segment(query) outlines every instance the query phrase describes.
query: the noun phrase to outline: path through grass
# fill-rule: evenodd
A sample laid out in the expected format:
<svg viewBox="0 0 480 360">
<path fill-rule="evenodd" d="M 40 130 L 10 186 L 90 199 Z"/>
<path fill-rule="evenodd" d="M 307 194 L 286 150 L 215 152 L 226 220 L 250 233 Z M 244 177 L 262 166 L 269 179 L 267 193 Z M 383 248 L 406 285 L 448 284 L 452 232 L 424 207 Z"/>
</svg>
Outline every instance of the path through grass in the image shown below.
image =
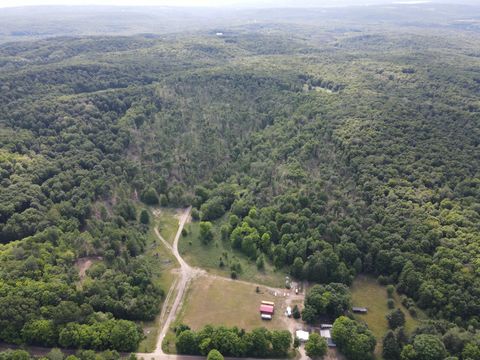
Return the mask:
<svg viewBox="0 0 480 360">
<path fill-rule="evenodd" d="M 144 255 L 148 261 L 149 267 L 153 273 L 155 283 L 163 289 L 165 297 L 176 277 L 173 271 L 178 265 L 173 255 L 164 246 L 154 233 L 153 228 L 161 223 L 166 231 L 167 235 L 161 232 L 162 236 L 167 239 L 171 236 L 173 241 L 174 236 L 178 226 L 178 220 L 174 218 L 174 212 L 156 212 L 150 212 L 151 225 L 148 234 L 147 250 Z M 158 321 L 160 314 L 152 321 L 146 321 L 140 322 L 144 330 L 145 338 L 139 345 L 138 352 L 153 352 L 155 349 L 158 331 L 159 331 Z M 174 220 L 176 221 L 177 227 L 173 228 Z M 173 231 L 173 237 L 169 234 Z"/>
</svg>

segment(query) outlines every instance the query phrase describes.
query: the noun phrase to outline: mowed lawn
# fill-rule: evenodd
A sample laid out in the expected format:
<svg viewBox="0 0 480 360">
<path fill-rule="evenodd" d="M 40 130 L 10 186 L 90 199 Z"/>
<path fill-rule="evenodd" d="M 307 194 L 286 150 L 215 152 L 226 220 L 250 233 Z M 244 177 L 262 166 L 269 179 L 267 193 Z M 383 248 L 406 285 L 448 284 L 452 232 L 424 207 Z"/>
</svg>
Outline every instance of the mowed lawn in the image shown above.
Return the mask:
<svg viewBox="0 0 480 360">
<path fill-rule="evenodd" d="M 241 264 L 242 271 L 237 274 L 239 279 L 275 287 L 285 287 L 285 273 L 274 269 L 272 265 L 265 259 L 265 269 L 260 271 L 257 269 L 255 261 L 248 258 L 239 251 L 232 249 L 229 240 L 222 241 L 220 237 L 219 230 L 225 219 L 214 222 L 214 238 L 210 243 L 206 245 L 201 242 L 199 235 L 199 222 L 193 222 L 186 225 L 187 236 L 182 236 L 179 241 L 179 252 L 188 264 L 192 266 L 203 268 L 212 273 L 226 277 L 230 277 L 231 272 L 230 265 L 237 262 Z M 224 267 L 219 267 L 220 259 L 223 259 Z"/>
<path fill-rule="evenodd" d="M 285 297 L 275 296 L 262 287 L 260 287 L 261 293 L 256 293 L 256 286 L 215 277 L 201 276 L 191 284 L 181 311 L 176 323 L 183 323 L 188 325 L 193 329 L 197 330 L 208 324 L 216 325 L 233 326 L 249 330 L 263 326 L 270 329 L 287 329 L 287 325 L 285 321 L 286 317 L 284 313 L 286 307 L 285 302 Z M 275 313 L 272 320 L 268 321 L 260 319 L 259 307 L 262 300 L 275 302 Z"/>
<path fill-rule="evenodd" d="M 388 330 L 388 325 L 386 315 L 391 311 L 387 305 L 387 295 L 386 286 L 379 285 L 375 278 L 365 276 L 358 276 L 354 281 L 351 288 L 353 306 L 368 307 L 368 314 L 355 314 L 355 318 L 366 323 L 377 339 L 377 346 L 375 352 L 376 358 L 380 359 L 382 350 L 381 345 L 383 337 Z M 407 310 L 401 303 L 397 293 L 394 297 L 396 307 L 400 307 L 404 313 L 406 320 L 405 329 L 408 334 L 418 326 L 419 320 L 412 317 Z M 419 312 L 419 319 L 425 316 Z"/>
</svg>

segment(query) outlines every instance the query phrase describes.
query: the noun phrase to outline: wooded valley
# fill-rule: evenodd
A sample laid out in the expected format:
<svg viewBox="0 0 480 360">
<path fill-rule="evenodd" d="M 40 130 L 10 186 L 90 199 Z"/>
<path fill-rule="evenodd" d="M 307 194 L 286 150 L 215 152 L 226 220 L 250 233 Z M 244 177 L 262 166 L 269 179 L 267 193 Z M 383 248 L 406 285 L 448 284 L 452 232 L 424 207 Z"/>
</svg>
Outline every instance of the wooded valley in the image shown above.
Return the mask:
<svg viewBox="0 0 480 360">
<path fill-rule="evenodd" d="M 261 270 L 267 263 L 301 281 L 332 286 L 336 301 L 324 296 L 324 288 L 306 300 L 302 319 L 315 324 L 326 314 L 343 315 L 349 302 L 343 298 L 357 275 L 372 274 L 383 285 L 394 285 L 412 314 L 422 310 L 427 318 L 409 337 L 398 332 L 386 334 L 393 350 L 384 359 L 448 359 L 480 360 L 480 39 L 476 27 L 400 25 L 391 23 L 365 24 L 357 19 L 339 26 L 294 20 L 290 22 L 260 22 L 200 31 L 157 35 L 59 37 L 0 43 L 0 340 L 7 343 L 135 352 L 144 334 L 137 321 L 154 320 L 165 294 L 147 257 L 150 206 L 181 208 L 193 205 L 192 220 L 200 222 L 202 241 L 211 242 L 215 231 Z M 83 258 L 98 259 L 82 276 L 75 266 Z M 422 352 L 425 346 L 439 351 L 430 358 Z M 351 326 L 345 317 L 337 328 Z M 368 330 L 361 328 L 358 333 L 368 338 Z M 258 356 L 275 356 L 275 349 Z M 232 351 L 235 356 L 252 354 Z M 231 273 L 243 271 L 232 266 Z"/>
</svg>

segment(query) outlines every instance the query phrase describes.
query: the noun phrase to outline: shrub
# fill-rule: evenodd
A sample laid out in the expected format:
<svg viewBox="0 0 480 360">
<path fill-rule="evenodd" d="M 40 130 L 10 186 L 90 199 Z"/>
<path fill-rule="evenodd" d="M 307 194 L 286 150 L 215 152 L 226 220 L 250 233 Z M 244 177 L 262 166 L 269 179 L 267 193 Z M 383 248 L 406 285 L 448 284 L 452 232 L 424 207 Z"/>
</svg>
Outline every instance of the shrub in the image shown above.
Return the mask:
<svg viewBox="0 0 480 360">
<path fill-rule="evenodd" d="M 393 299 L 389 298 L 387 301 L 387 305 L 389 309 L 393 309 L 395 306 L 395 301 Z"/>
</svg>

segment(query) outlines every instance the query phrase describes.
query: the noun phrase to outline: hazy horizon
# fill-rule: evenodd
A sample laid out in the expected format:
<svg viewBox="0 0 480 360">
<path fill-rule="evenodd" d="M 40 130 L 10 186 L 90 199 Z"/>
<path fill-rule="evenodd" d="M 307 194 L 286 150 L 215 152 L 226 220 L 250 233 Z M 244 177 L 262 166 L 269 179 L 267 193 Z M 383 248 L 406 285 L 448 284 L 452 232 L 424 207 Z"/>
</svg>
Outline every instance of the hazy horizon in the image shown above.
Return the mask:
<svg viewBox="0 0 480 360">
<path fill-rule="evenodd" d="M 119 7 L 126 6 L 142 7 L 147 6 L 189 7 L 283 7 L 322 7 L 326 6 L 330 7 L 341 6 L 362 6 L 388 4 L 409 4 L 432 3 L 471 4 L 480 4 L 480 0 L 380 0 L 301 0 L 297 1 L 289 0 L 262 0 L 258 1 L 250 0 L 151 0 L 90 0 L 86 1 L 78 0 L 0 0 L 0 8 L 24 7 L 41 6 L 115 6 Z"/>
</svg>

